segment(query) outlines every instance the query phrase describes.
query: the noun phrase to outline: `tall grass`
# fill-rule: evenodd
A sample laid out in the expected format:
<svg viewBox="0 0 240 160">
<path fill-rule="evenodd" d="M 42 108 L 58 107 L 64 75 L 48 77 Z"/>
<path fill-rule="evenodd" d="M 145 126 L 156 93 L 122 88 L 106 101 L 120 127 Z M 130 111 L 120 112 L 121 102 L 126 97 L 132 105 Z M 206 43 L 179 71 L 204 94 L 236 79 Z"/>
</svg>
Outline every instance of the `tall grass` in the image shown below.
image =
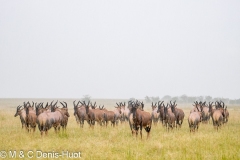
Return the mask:
<svg viewBox="0 0 240 160">
<path fill-rule="evenodd" d="M 60 152 L 68 150 L 70 152 L 75 152 L 80 151 L 82 159 L 140 159 L 208 159 L 240 159 L 240 143 L 239 139 L 240 131 L 240 109 L 237 107 L 229 107 L 230 116 L 229 123 L 221 128 L 218 132 L 213 128 L 212 124 L 201 124 L 198 132 L 190 134 L 187 122 L 187 118 L 191 108 L 185 107 L 185 119 L 181 129 L 168 132 L 166 130 L 161 124 L 152 127 L 150 138 L 146 140 L 146 133 L 143 129 L 143 140 L 140 139 L 140 133 L 137 138 L 132 136 L 128 123 L 120 124 L 114 128 L 109 126 L 107 128 L 96 125 L 94 129 L 89 128 L 87 123 L 84 124 L 84 128 L 80 128 L 73 115 L 73 110 L 69 109 L 70 114 L 69 122 L 67 128 L 67 132 L 63 133 L 55 134 L 53 128 L 49 131 L 48 136 L 41 137 L 37 127 L 35 133 L 27 133 L 23 128 L 22 130 L 19 117 L 14 117 L 17 104 L 10 102 L 13 105 L 8 108 L 2 107 L 0 110 L 0 149 L 5 151 L 14 150 L 19 151 L 40 150 L 46 152 Z M 72 106 L 69 102 L 69 108 L 72 108 Z"/>
</svg>

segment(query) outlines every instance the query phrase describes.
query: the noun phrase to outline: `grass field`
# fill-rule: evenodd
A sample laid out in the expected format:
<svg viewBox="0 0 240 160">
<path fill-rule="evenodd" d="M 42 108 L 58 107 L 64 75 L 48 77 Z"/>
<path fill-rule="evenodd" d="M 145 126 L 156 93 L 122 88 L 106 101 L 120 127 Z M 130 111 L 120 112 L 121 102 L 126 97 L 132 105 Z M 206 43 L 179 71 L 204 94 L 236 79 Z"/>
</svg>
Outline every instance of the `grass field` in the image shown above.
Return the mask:
<svg viewBox="0 0 240 160">
<path fill-rule="evenodd" d="M 230 116 L 228 124 L 221 128 L 218 132 L 213 128 L 212 124 L 201 124 L 198 132 L 190 134 L 187 122 L 187 118 L 192 104 L 179 106 L 178 107 L 183 109 L 185 113 L 185 117 L 183 125 L 181 129 L 168 132 L 159 124 L 156 126 L 152 126 L 150 137 L 147 141 L 146 136 L 146 132 L 143 130 L 143 139 L 132 137 L 128 123 L 121 124 L 114 128 L 109 126 L 108 128 L 97 126 L 93 129 L 89 128 L 87 123 L 84 124 L 84 128 L 80 128 L 73 115 L 73 99 L 67 99 L 70 116 L 66 133 L 55 134 L 53 129 L 50 130 L 48 135 L 41 138 L 39 130 L 37 128 L 35 133 L 31 134 L 22 129 L 19 117 L 14 117 L 17 106 L 25 101 L 29 100 L 37 102 L 49 102 L 53 99 L 0 99 L 0 151 L 8 152 L 16 149 L 17 153 L 24 150 L 24 158 L 17 157 L 13 159 L 27 159 L 27 152 L 31 150 L 34 154 L 38 151 L 49 152 L 58 152 L 62 153 L 62 151 L 77 152 L 81 152 L 81 159 L 115 159 L 141 159 L 196 159 L 240 159 L 240 106 L 228 106 Z M 111 109 L 115 103 L 122 100 L 96 100 L 98 104 L 104 104 L 106 108 Z M 150 111 L 150 104 L 145 105 L 146 110 Z M 59 157 L 51 159 L 67 159 Z M 31 159 L 37 159 L 36 155 Z"/>
</svg>

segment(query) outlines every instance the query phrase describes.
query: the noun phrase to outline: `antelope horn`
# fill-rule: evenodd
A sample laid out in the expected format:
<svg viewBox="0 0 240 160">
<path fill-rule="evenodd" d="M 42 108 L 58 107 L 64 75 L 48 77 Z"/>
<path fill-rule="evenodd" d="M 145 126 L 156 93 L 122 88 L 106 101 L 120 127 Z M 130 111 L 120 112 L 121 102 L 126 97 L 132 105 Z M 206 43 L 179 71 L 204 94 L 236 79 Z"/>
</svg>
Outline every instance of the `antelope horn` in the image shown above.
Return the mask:
<svg viewBox="0 0 240 160">
<path fill-rule="evenodd" d="M 54 100 L 53 100 L 50 105 L 52 106 L 52 104 Z"/>
<path fill-rule="evenodd" d="M 65 108 L 64 104 L 61 102 L 60 103 L 62 104 L 63 108 Z"/>
<path fill-rule="evenodd" d="M 58 104 L 58 99 L 57 101 L 53 106 L 53 107 L 56 106 L 57 102 Z"/>
<path fill-rule="evenodd" d="M 198 107 L 196 105 L 197 110 L 199 111 Z"/>
<path fill-rule="evenodd" d="M 67 103 L 64 101 L 63 101 L 65 104 L 66 105 L 65 108 L 67 108 Z"/>
<path fill-rule="evenodd" d="M 163 101 L 160 103 L 160 105 L 165 102 Z"/>
<path fill-rule="evenodd" d="M 84 105 L 80 100 L 79 102 L 83 105 Z"/>
<path fill-rule="evenodd" d="M 45 107 L 45 108 L 48 107 L 48 101 Z"/>
<path fill-rule="evenodd" d="M 24 106 L 24 108 L 26 108 L 26 104 L 27 103 L 23 102 Z"/>
<path fill-rule="evenodd" d="M 225 105 L 224 102 L 221 101 L 223 105 L 223 109 Z"/>
<path fill-rule="evenodd" d="M 17 110 L 20 110 L 22 106 L 19 105 L 17 108 Z"/>
<path fill-rule="evenodd" d="M 77 107 L 79 106 L 77 105 L 81 102 L 79 100 L 76 106 Z M 67 108 L 67 104 L 68 103 L 64 102 L 66 104 L 66 108 Z"/>
<path fill-rule="evenodd" d="M 34 107 L 38 108 L 39 107 L 41 103 L 40 103 L 36 106 Z"/>
</svg>

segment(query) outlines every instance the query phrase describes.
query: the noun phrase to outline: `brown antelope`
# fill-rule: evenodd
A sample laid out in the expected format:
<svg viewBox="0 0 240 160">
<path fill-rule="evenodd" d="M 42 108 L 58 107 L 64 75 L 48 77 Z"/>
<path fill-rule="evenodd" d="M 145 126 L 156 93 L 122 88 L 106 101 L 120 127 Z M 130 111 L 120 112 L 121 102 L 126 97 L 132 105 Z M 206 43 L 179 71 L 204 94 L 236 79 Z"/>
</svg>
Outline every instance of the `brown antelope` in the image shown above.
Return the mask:
<svg viewBox="0 0 240 160">
<path fill-rule="evenodd" d="M 157 113 L 159 113 L 159 117 L 161 122 L 162 122 L 162 126 L 164 126 L 165 125 L 163 117 L 164 111 L 164 107 L 162 105 L 164 101 L 161 102 L 160 100 L 158 103 L 158 108 Z"/>
<path fill-rule="evenodd" d="M 127 119 L 128 121 L 127 115 L 128 117 L 128 112 L 126 116 L 125 109 L 126 111 L 126 106 L 125 101 L 123 104 L 122 102 L 120 103 L 121 109 L 121 119 L 120 117 L 121 123 L 126 121 Z"/>
<path fill-rule="evenodd" d="M 96 101 L 93 106 L 91 102 L 90 105 L 91 103 L 92 112 L 94 112 L 94 117 L 96 122 L 97 121 L 100 126 L 103 126 L 104 124 L 105 119 L 104 118 L 104 111 L 97 108 L 96 103 Z"/>
<path fill-rule="evenodd" d="M 108 111 L 105 107 L 104 109 L 104 104 L 101 109 L 99 106 L 100 110 L 102 110 L 104 113 L 104 119 L 106 127 L 107 127 L 109 120 L 111 122 L 111 126 L 115 127 L 116 120 L 116 116 L 113 111 Z"/>
<path fill-rule="evenodd" d="M 197 111 L 191 112 L 188 118 L 189 128 L 190 128 L 190 132 L 195 132 L 196 128 L 198 131 L 199 125 L 199 124 L 202 120 L 202 108 L 200 107 L 198 108 L 199 105 L 198 102 L 193 102 L 195 103 L 195 107 Z"/>
<path fill-rule="evenodd" d="M 20 116 L 20 120 L 22 125 L 22 129 L 25 128 L 27 129 L 26 124 L 26 113 L 25 108 L 21 108 L 23 107 L 19 105 L 17 108 L 16 112 L 14 116 L 15 117 L 19 115 Z"/>
<path fill-rule="evenodd" d="M 130 112 L 131 108 L 132 110 L 133 105 L 134 102 L 136 106 L 142 111 L 143 111 L 144 103 L 143 105 L 143 101 L 141 104 L 138 100 L 136 100 L 136 104 L 135 102 L 131 101 L 131 99 L 128 103 L 129 114 L 128 117 L 129 125 L 132 132 L 132 135 L 139 133 L 138 132 L 139 127 L 135 125 L 134 124 L 133 117 L 133 113 Z"/>
<path fill-rule="evenodd" d="M 227 123 L 229 118 L 229 111 L 227 109 L 227 105 L 225 108 L 225 116 L 224 123 Z"/>
<path fill-rule="evenodd" d="M 63 101 L 63 102 L 64 103 L 60 102 L 62 104 L 63 108 L 57 108 L 58 109 L 62 112 L 63 115 L 64 113 L 64 119 L 62 120 L 62 124 L 61 124 L 63 131 L 66 131 L 66 128 L 68 123 L 68 119 L 70 116 L 68 112 L 67 103 Z M 56 107 L 55 110 L 56 111 Z"/>
<path fill-rule="evenodd" d="M 132 115 L 133 127 L 135 128 L 133 128 L 136 132 L 136 138 L 138 134 L 138 130 L 140 127 L 140 132 L 141 138 L 142 140 L 142 128 L 144 128 L 146 130 L 147 134 L 147 138 L 149 138 L 150 132 L 151 130 L 152 120 L 151 116 L 149 112 L 142 111 L 140 108 L 139 110 L 139 106 L 138 102 L 134 103 L 135 102 L 131 102 L 132 104 L 130 108 L 130 112 Z M 144 105 L 145 104 L 141 103 L 141 108 L 143 109 Z M 133 134 L 133 129 L 132 132 Z"/>
<path fill-rule="evenodd" d="M 185 114 L 184 113 L 182 109 L 178 108 L 176 108 L 177 104 L 175 104 L 176 101 L 172 104 L 170 100 L 170 105 L 171 109 L 175 116 L 176 122 L 176 128 L 179 126 L 180 129 L 183 122 Z"/>
<path fill-rule="evenodd" d="M 31 107 L 30 102 L 29 105 L 28 105 L 24 103 L 26 111 L 26 125 L 28 132 L 32 132 L 31 131 L 32 128 L 34 133 L 35 131 L 37 118 L 36 114 L 34 110 L 34 102 Z"/>
<path fill-rule="evenodd" d="M 133 117 L 133 113 L 129 112 L 129 116 L 128 115 L 130 128 L 132 132 L 132 135 L 139 133 L 138 132 L 139 127 L 135 125 L 134 124 Z M 142 103 L 141 105 L 140 103 L 137 99 L 136 102 L 136 103 L 132 101 L 130 100 L 128 103 L 128 107 L 129 111 L 132 109 L 133 105 L 133 103 L 136 104 L 134 105 L 138 107 L 138 110 L 139 108 L 142 112 L 143 110 L 144 104 Z"/>
<path fill-rule="evenodd" d="M 68 109 L 66 108 L 57 108 L 55 107 L 58 101 L 53 105 L 51 107 L 51 112 L 47 113 L 50 123 L 51 126 L 54 127 L 56 133 L 60 131 L 60 128 L 65 120 L 66 119 L 65 116 L 69 117 Z"/>
<path fill-rule="evenodd" d="M 221 101 L 220 103 L 222 107 L 223 119 L 224 117 L 223 122 L 223 124 L 228 122 L 229 115 L 229 111 L 227 110 L 227 106 L 225 106 L 224 102 Z"/>
<path fill-rule="evenodd" d="M 48 108 L 48 102 L 45 107 L 46 108 L 43 108 L 42 104 L 37 107 L 36 108 L 37 122 L 40 133 L 41 131 L 41 136 L 43 136 L 44 131 L 46 136 L 48 134 L 48 130 L 53 126 L 50 123 L 50 121 L 48 117 L 48 114 L 46 113 L 49 113 Z"/>
<path fill-rule="evenodd" d="M 163 119 L 165 123 L 166 128 L 169 132 L 169 128 L 173 129 L 175 127 L 175 123 L 176 119 L 174 114 L 169 106 L 167 106 L 170 104 L 166 104 L 168 105 L 166 106 L 163 104 L 164 109 L 163 118 Z"/>
<path fill-rule="evenodd" d="M 152 109 L 151 117 L 152 115 L 153 124 L 156 126 L 160 117 L 160 113 L 156 111 L 158 110 L 157 103 L 153 104 L 153 103 L 152 101 L 152 107 L 151 105 Z"/>
<path fill-rule="evenodd" d="M 205 124 L 209 122 L 210 117 L 209 108 L 206 104 L 206 102 L 205 102 L 201 104 L 203 112 L 202 121 L 202 123 L 206 123 Z"/>
<path fill-rule="evenodd" d="M 119 121 L 121 118 L 121 112 L 122 114 L 121 110 L 121 106 L 117 103 L 116 102 L 117 106 L 116 108 L 115 106 L 115 109 L 113 111 L 115 115 L 116 119 L 116 125 L 118 125 Z"/>
<path fill-rule="evenodd" d="M 103 114 L 104 112 L 100 110 L 95 109 L 95 105 L 91 107 L 94 107 L 91 109 L 89 109 L 89 103 L 90 103 L 89 101 L 87 105 L 84 101 L 83 101 L 86 108 L 86 113 L 88 116 L 90 127 L 94 128 L 95 122 L 96 121 L 98 121 L 101 126 L 102 124 L 102 123 L 104 120 L 104 114 Z"/>
<path fill-rule="evenodd" d="M 74 114 L 73 114 L 76 120 L 77 124 L 79 124 L 80 122 L 80 120 L 77 114 L 77 109 L 78 111 L 77 107 L 78 109 L 78 105 L 80 101 L 78 103 L 76 107 L 75 104 L 76 99 L 73 103 L 74 109 Z M 80 125 L 81 128 L 81 123 Z"/>
<path fill-rule="evenodd" d="M 222 101 L 223 105 L 221 105 L 221 102 L 215 102 L 215 105 L 216 109 L 213 113 L 212 117 L 213 123 L 214 128 L 216 128 L 218 132 L 219 127 L 220 128 L 224 121 L 226 112 L 225 112 L 226 110 L 224 108 L 224 104 Z"/>
<path fill-rule="evenodd" d="M 84 122 L 85 119 L 88 123 L 88 117 L 86 113 L 86 109 L 84 104 L 80 101 L 76 104 L 75 105 L 75 101 L 73 102 L 74 110 L 74 114 L 76 117 L 76 121 L 78 121 L 79 119 L 80 127 L 83 128 Z M 80 102 L 81 104 L 80 106 L 78 105 Z"/>
<path fill-rule="evenodd" d="M 135 132 L 136 134 L 137 129 L 135 125 L 134 126 L 133 118 L 133 114 L 130 112 L 129 113 L 129 117 L 128 115 L 129 120 L 127 121 L 129 121 L 129 125 L 132 132 L 132 136 Z M 126 107 L 130 110 L 129 111 L 131 111 L 133 106 L 133 102 L 132 101 L 128 101 L 128 107 Z"/>
</svg>

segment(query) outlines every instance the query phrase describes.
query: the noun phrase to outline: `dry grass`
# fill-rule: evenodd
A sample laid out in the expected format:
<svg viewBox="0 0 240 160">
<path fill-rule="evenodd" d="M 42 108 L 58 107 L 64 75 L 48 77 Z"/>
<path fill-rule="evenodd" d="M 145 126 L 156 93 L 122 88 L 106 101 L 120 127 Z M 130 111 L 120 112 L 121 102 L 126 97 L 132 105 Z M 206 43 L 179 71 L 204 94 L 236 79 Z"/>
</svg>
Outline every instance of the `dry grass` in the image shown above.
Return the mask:
<svg viewBox="0 0 240 160">
<path fill-rule="evenodd" d="M 85 122 L 84 128 L 80 128 L 77 124 L 73 115 L 73 109 L 69 110 L 71 116 L 69 122 L 66 133 L 55 134 L 52 128 L 48 136 L 41 137 L 38 128 L 34 134 L 30 134 L 21 128 L 19 117 L 14 117 L 17 105 L 22 103 L 24 101 L 19 99 L 15 100 L 7 99 L 2 99 L 0 105 L 0 150 L 10 151 L 9 150 L 25 151 L 34 150 L 32 151 L 41 150 L 47 152 L 62 152 L 63 150 L 67 150 L 71 152 L 80 151 L 82 159 L 165 159 L 233 159 L 240 159 L 240 143 L 239 139 L 240 127 L 240 111 L 239 107 L 229 107 L 230 117 L 229 123 L 218 132 L 214 130 L 212 124 L 201 124 L 198 132 L 190 135 L 187 123 L 187 117 L 189 114 L 190 106 L 179 106 L 184 109 L 186 116 L 185 120 L 181 129 L 172 131 L 168 133 L 160 124 L 152 127 L 150 139 L 146 140 L 146 132 L 143 130 L 143 139 L 132 137 L 128 123 L 122 124 L 115 128 L 109 127 L 108 128 L 97 126 L 91 130 Z M 113 106 L 117 100 L 97 100 L 98 104 L 104 104 L 108 107 Z M 72 100 L 67 100 L 70 109 L 72 107 Z M 34 100 L 39 102 L 44 100 Z"/>
</svg>

